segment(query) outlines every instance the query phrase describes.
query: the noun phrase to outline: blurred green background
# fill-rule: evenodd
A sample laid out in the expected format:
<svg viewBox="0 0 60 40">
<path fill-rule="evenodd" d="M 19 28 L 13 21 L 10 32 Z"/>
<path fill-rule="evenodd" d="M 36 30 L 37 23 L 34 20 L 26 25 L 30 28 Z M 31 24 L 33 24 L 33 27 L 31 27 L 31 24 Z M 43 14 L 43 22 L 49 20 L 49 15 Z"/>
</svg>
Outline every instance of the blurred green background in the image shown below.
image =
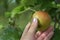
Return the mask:
<svg viewBox="0 0 60 40">
<path fill-rule="evenodd" d="M 52 19 L 51 25 L 54 26 L 55 30 L 54 33 L 55 31 L 54 35 L 51 40 L 60 40 L 60 1 L 58 0 L 0 0 L 0 40 L 20 40 L 20 38 L 24 29 L 26 25 L 31 19 L 32 15 L 34 12 L 34 10 L 39 11 L 40 10 L 48 12 Z"/>
</svg>

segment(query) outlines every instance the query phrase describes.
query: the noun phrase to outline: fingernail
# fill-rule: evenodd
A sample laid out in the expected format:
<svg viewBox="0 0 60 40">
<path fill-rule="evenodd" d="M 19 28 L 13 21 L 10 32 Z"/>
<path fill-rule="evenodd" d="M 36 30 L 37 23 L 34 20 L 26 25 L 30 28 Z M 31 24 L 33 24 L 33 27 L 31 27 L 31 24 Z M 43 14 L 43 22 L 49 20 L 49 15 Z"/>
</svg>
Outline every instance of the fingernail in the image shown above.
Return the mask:
<svg viewBox="0 0 60 40">
<path fill-rule="evenodd" d="M 41 34 L 39 30 L 37 33 L 39 37 L 40 33 Z"/>
<path fill-rule="evenodd" d="M 37 23 L 37 18 L 33 18 L 33 22 L 36 23 Z"/>
</svg>

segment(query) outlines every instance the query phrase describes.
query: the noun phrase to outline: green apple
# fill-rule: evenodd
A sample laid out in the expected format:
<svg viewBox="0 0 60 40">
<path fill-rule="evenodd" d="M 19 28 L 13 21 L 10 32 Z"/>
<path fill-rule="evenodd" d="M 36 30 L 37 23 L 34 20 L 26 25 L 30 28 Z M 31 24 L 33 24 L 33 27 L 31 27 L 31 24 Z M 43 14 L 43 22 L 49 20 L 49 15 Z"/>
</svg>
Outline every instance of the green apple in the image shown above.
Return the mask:
<svg viewBox="0 0 60 40">
<path fill-rule="evenodd" d="M 49 27 L 51 20 L 51 18 L 47 12 L 41 11 L 37 11 L 33 14 L 33 18 L 37 18 L 38 20 L 38 25 L 39 25 L 37 30 L 43 31 L 47 29 Z"/>
</svg>

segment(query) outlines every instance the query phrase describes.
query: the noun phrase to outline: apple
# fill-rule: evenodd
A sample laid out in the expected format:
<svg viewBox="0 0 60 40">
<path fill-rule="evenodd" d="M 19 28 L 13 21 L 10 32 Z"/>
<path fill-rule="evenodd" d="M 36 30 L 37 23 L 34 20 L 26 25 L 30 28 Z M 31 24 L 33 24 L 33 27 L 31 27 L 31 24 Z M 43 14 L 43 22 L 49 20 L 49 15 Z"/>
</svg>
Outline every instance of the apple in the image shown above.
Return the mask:
<svg viewBox="0 0 60 40">
<path fill-rule="evenodd" d="M 51 21 L 51 17 L 50 16 L 47 12 L 41 11 L 37 11 L 33 14 L 33 18 L 37 18 L 38 20 L 38 25 L 39 25 L 37 30 L 43 31 L 47 29 L 49 26 Z"/>
</svg>

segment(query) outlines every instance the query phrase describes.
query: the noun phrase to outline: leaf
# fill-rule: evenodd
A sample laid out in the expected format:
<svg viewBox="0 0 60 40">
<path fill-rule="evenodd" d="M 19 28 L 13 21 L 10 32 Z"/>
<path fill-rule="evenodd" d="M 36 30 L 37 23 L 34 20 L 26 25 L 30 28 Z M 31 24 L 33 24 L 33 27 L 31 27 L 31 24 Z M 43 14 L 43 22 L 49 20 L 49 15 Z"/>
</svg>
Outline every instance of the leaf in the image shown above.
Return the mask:
<svg viewBox="0 0 60 40">
<path fill-rule="evenodd" d="M 12 10 L 17 6 L 18 6 L 16 2 L 16 0 L 7 0 L 7 3 L 8 7 L 7 11 L 11 11 Z"/>
<path fill-rule="evenodd" d="M 54 34 L 51 40 L 59 40 L 60 38 L 60 28 L 59 30 L 60 26 L 59 23 L 56 23 L 56 26 L 54 27 L 55 22 L 50 23 L 52 24 L 52 25 L 55 29 L 54 30 Z"/>
<path fill-rule="evenodd" d="M 5 12 L 5 15 L 4 13 L 5 17 L 10 18 L 11 16 L 11 12 Z"/>
<path fill-rule="evenodd" d="M 7 16 L 6 18 L 4 14 L 0 14 L 0 25 L 2 25 L 3 28 L 4 27 L 8 26 L 8 20 Z M 1 26 L 0 26 L 0 27 L 1 27 Z"/>
<path fill-rule="evenodd" d="M 33 11 L 29 9 L 25 11 L 24 11 L 19 14 L 18 13 L 15 17 L 15 22 L 17 26 L 21 28 L 22 32 L 23 31 L 26 25 L 31 19 Z"/>
<path fill-rule="evenodd" d="M 20 1 L 22 0 L 16 0 L 16 3 L 19 4 L 20 4 Z"/>
<path fill-rule="evenodd" d="M 52 39 L 53 40 L 60 40 L 60 30 L 57 28 L 56 27 L 54 35 Z"/>
<path fill-rule="evenodd" d="M 21 35 L 21 30 L 20 29 L 16 27 L 9 26 L 7 27 L 3 28 L 5 29 L 0 30 L 0 40 L 19 40 Z"/>
<path fill-rule="evenodd" d="M 21 4 L 25 6 L 23 7 L 29 7 L 34 6 L 37 1 L 38 0 L 21 0 Z"/>
<path fill-rule="evenodd" d="M 53 7 L 51 5 L 53 4 L 51 4 L 53 0 L 29 0 L 31 1 L 27 0 L 21 0 L 21 3 L 25 8 L 30 7 L 31 7 L 36 10 L 47 10 L 51 8 L 49 7 Z"/>
<path fill-rule="evenodd" d="M 24 10 L 24 6 L 20 5 L 22 6 L 18 6 L 12 10 L 11 15 L 11 17 L 13 17 L 20 12 Z"/>
</svg>

